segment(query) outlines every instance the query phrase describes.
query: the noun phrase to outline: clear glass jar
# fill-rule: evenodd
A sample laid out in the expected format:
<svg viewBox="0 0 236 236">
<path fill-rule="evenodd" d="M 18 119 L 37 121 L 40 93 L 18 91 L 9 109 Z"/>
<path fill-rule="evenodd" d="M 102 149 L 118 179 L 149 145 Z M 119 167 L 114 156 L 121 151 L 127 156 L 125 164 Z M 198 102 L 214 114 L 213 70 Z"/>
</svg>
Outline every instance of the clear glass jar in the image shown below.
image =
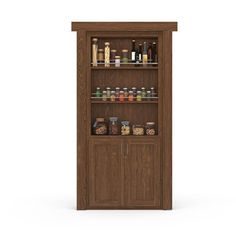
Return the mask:
<svg viewBox="0 0 236 236">
<path fill-rule="evenodd" d="M 136 101 L 140 102 L 141 100 L 142 102 L 142 96 L 141 91 L 137 91 Z"/>
<path fill-rule="evenodd" d="M 93 134 L 98 135 L 106 135 L 107 133 L 107 124 L 104 118 L 96 118 L 96 120 L 93 125 Z"/>
<path fill-rule="evenodd" d="M 105 42 L 105 51 L 104 49 L 105 53 L 105 67 L 110 67 L 110 43 L 109 42 Z"/>
<path fill-rule="evenodd" d="M 100 98 L 102 95 L 100 87 L 98 87 L 96 88 L 95 97 Z"/>
<path fill-rule="evenodd" d="M 115 89 L 115 94 L 117 101 L 119 99 L 120 89 L 121 88 L 117 87 Z"/>
<path fill-rule="evenodd" d="M 124 91 L 120 91 L 119 96 L 119 100 L 120 102 L 124 102 L 125 98 L 124 93 Z"/>
<path fill-rule="evenodd" d="M 109 87 L 106 88 L 106 94 L 107 92 L 106 96 L 107 94 L 107 98 L 110 98 L 111 94 L 111 88 Z"/>
<path fill-rule="evenodd" d="M 152 100 L 154 100 L 157 96 L 156 91 L 155 93 L 155 88 L 153 87 L 150 88 Z"/>
<path fill-rule="evenodd" d="M 103 63 L 104 61 L 104 49 L 98 49 L 98 63 Z"/>
<path fill-rule="evenodd" d="M 123 49 L 122 52 L 122 63 L 128 63 L 128 50 L 127 49 Z"/>
<path fill-rule="evenodd" d="M 117 50 L 113 49 L 112 49 L 110 53 L 110 59 L 111 63 L 115 63 L 115 59 Z"/>
<path fill-rule="evenodd" d="M 147 101 L 151 101 L 151 91 L 147 91 L 147 93 L 146 97 Z"/>
<path fill-rule="evenodd" d="M 124 87 L 126 88 L 123 88 L 125 100 L 127 100 L 128 96 L 128 88 Z"/>
<path fill-rule="evenodd" d="M 105 91 L 103 91 L 102 95 L 102 99 L 103 101 L 107 101 L 107 92 Z"/>
<path fill-rule="evenodd" d="M 135 135 L 139 136 L 140 135 L 144 135 L 144 126 L 142 125 L 133 125 L 132 129 L 133 133 L 133 135 Z"/>
<path fill-rule="evenodd" d="M 120 67 L 120 56 L 115 56 L 115 67 Z"/>
<path fill-rule="evenodd" d="M 144 86 L 143 88 L 142 86 L 141 91 L 142 98 L 146 98 L 146 90 Z"/>
<path fill-rule="evenodd" d="M 136 87 L 132 87 L 132 89 L 134 97 L 138 96 L 137 95 L 137 88 Z"/>
<path fill-rule="evenodd" d="M 134 100 L 134 98 L 133 91 L 129 91 L 128 97 L 128 101 L 131 102 L 135 101 Z"/>
<path fill-rule="evenodd" d="M 129 121 L 121 121 L 121 135 L 130 135 L 130 126 Z"/>
<path fill-rule="evenodd" d="M 146 135 L 155 135 L 155 122 L 147 122 L 146 125 L 145 129 L 146 127 Z"/>
<path fill-rule="evenodd" d="M 110 117 L 109 120 L 109 134 L 112 135 L 118 135 L 119 133 L 118 118 L 119 117 Z"/>
<path fill-rule="evenodd" d="M 115 93 L 115 91 L 111 91 L 110 101 L 113 102 L 115 102 L 116 98 Z"/>
</svg>

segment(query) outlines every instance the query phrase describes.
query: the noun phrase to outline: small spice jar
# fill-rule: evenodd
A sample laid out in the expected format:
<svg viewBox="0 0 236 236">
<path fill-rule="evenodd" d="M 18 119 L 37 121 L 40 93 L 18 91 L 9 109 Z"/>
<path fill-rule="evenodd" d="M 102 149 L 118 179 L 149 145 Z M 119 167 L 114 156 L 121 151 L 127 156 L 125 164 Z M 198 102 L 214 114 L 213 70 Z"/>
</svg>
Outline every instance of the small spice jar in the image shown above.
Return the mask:
<svg viewBox="0 0 236 236">
<path fill-rule="evenodd" d="M 104 62 L 104 49 L 98 49 L 98 63 L 100 63 Z"/>
<path fill-rule="evenodd" d="M 110 101 L 113 102 L 115 102 L 116 98 L 115 93 L 115 91 L 111 91 Z"/>
<path fill-rule="evenodd" d="M 119 96 L 119 101 L 122 102 L 123 102 L 125 98 L 124 93 L 124 91 L 120 91 Z"/>
<path fill-rule="evenodd" d="M 115 67 L 120 67 L 120 56 L 115 56 Z"/>
<path fill-rule="evenodd" d="M 124 87 L 126 88 L 123 88 L 125 100 L 128 98 L 128 88 Z"/>
<path fill-rule="evenodd" d="M 157 94 L 155 92 L 155 88 L 153 87 L 150 88 L 152 100 L 155 99 L 155 98 Z"/>
<path fill-rule="evenodd" d="M 109 120 L 109 134 L 112 135 L 118 135 L 119 131 L 118 124 L 118 117 L 110 117 Z"/>
<path fill-rule="evenodd" d="M 146 122 L 146 135 L 155 135 L 155 122 Z"/>
<path fill-rule="evenodd" d="M 151 99 L 151 91 L 147 91 L 147 93 L 146 97 L 147 101 L 150 101 Z"/>
<path fill-rule="evenodd" d="M 128 50 L 127 49 L 123 49 L 122 52 L 122 63 L 128 63 Z"/>
<path fill-rule="evenodd" d="M 144 86 L 143 88 L 142 86 L 141 91 L 142 98 L 146 98 L 146 90 Z"/>
<path fill-rule="evenodd" d="M 107 87 L 106 90 L 106 94 L 107 98 L 110 98 L 111 94 L 111 91 L 110 87 Z"/>
<path fill-rule="evenodd" d="M 116 100 L 118 100 L 119 99 L 120 89 L 121 88 L 117 87 L 115 88 L 115 92 Z"/>
<path fill-rule="evenodd" d="M 121 121 L 121 135 L 130 135 L 130 128 L 129 121 Z"/>
<path fill-rule="evenodd" d="M 137 91 L 136 101 L 140 102 L 141 100 L 142 102 L 142 96 L 141 91 Z"/>
<path fill-rule="evenodd" d="M 96 135 L 103 135 L 107 134 L 107 123 L 106 123 L 104 118 L 96 118 L 96 120 L 94 124 L 93 125 L 93 133 Z"/>
<path fill-rule="evenodd" d="M 138 135 L 136 136 L 140 135 L 144 135 L 144 127 L 141 125 L 133 125 L 132 129 L 133 131 L 133 135 Z"/>
<path fill-rule="evenodd" d="M 102 99 L 103 101 L 107 101 L 107 93 L 108 92 L 104 91 L 102 93 Z"/>
<path fill-rule="evenodd" d="M 110 59 L 111 63 L 115 63 L 115 59 L 117 50 L 113 49 L 110 51 Z"/>
<path fill-rule="evenodd" d="M 135 101 L 134 100 L 134 98 L 133 91 L 129 91 L 128 97 L 128 101 L 131 102 Z"/>
<path fill-rule="evenodd" d="M 100 87 L 98 87 L 96 88 L 95 97 L 100 98 L 102 95 Z"/>
<path fill-rule="evenodd" d="M 137 95 L 137 91 L 136 87 L 132 87 L 132 89 L 134 97 L 138 96 Z"/>
<path fill-rule="evenodd" d="M 110 67 L 110 43 L 109 42 L 105 42 L 105 51 L 104 49 L 105 53 L 105 58 L 104 63 L 105 61 L 105 67 Z"/>
</svg>

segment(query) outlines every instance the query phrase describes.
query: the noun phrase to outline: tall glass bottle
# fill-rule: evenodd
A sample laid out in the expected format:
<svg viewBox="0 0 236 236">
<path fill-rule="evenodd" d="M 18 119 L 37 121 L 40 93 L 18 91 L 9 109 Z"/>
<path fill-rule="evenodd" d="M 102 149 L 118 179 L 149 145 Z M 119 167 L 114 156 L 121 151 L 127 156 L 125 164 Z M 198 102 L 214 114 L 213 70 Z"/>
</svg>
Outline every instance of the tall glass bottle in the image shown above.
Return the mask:
<svg viewBox="0 0 236 236">
<path fill-rule="evenodd" d="M 153 60 L 152 55 L 152 43 L 149 43 L 148 52 L 147 51 L 148 55 L 148 63 L 152 63 L 152 58 Z"/>
<path fill-rule="evenodd" d="M 132 63 L 135 63 L 135 40 L 132 40 L 132 45 L 131 58 Z"/>
<path fill-rule="evenodd" d="M 152 59 L 153 57 L 152 61 L 156 63 L 157 63 L 157 47 L 156 42 L 153 42 L 152 45 Z"/>
<path fill-rule="evenodd" d="M 146 66 L 148 61 L 147 48 L 147 44 L 148 43 L 144 42 L 143 50 L 142 59 L 143 61 L 143 65 Z"/>
<path fill-rule="evenodd" d="M 92 41 L 93 41 L 92 48 L 92 64 L 95 68 L 97 66 L 97 62 L 98 48 L 98 42 L 97 44 L 98 40 L 97 38 L 93 38 Z"/>
<path fill-rule="evenodd" d="M 139 55 L 139 63 L 142 63 L 142 44 L 139 44 L 138 57 Z"/>
<path fill-rule="evenodd" d="M 110 43 L 109 42 L 105 42 L 105 48 L 104 52 L 105 56 L 105 67 L 110 67 Z"/>
</svg>

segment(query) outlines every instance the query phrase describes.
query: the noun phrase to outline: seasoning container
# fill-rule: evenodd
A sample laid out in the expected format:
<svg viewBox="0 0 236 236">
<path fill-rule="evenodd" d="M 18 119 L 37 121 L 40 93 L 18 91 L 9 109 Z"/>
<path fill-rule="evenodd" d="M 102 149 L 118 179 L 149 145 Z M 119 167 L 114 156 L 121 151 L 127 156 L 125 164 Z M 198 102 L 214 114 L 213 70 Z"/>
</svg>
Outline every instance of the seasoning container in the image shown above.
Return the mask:
<svg viewBox="0 0 236 236">
<path fill-rule="evenodd" d="M 110 67 L 110 43 L 109 42 L 105 42 L 105 51 L 104 49 L 105 53 L 105 67 Z"/>
<path fill-rule="evenodd" d="M 121 135 L 130 135 L 130 128 L 129 121 L 121 121 Z"/>
<path fill-rule="evenodd" d="M 106 123 L 104 118 L 96 118 L 96 120 L 94 124 L 93 125 L 93 133 L 96 135 L 103 135 L 107 134 L 107 123 Z"/>
<path fill-rule="evenodd" d="M 115 59 L 117 50 L 113 49 L 112 49 L 110 53 L 110 59 L 111 63 L 115 63 Z"/>
<path fill-rule="evenodd" d="M 95 96 L 98 98 L 100 98 L 102 95 L 100 87 L 97 87 L 96 89 Z"/>
<path fill-rule="evenodd" d="M 115 56 L 115 67 L 120 67 L 120 56 Z"/>
<path fill-rule="evenodd" d="M 133 125 L 132 129 L 133 131 L 133 135 L 138 135 L 136 136 L 143 135 L 144 135 L 144 126 L 140 125 Z"/>
<path fill-rule="evenodd" d="M 155 122 L 146 122 L 146 135 L 155 135 Z"/>
<path fill-rule="evenodd" d="M 153 87 L 150 88 L 151 93 L 151 97 L 154 99 L 156 97 L 155 88 Z"/>
<path fill-rule="evenodd" d="M 97 56 L 98 52 L 98 40 L 97 38 L 93 38 L 92 41 L 93 41 L 92 48 L 92 63 L 95 68 L 97 65 L 97 60 L 98 60 L 97 58 L 98 54 Z"/>
<path fill-rule="evenodd" d="M 119 101 L 122 102 L 123 102 L 125 98 L 124 93 L 124 91 L 120 91 L 119 96 Z"/>
<path fill-rule="evenodd" d="M 104 91 L 102 93 L 102 99 L 103 101 L 107 101 L 107 93 L 108 92 Z"/>
<path fill-rule="evenodd" d="M 125 100 L 128 98 L 128 88 L 123 88 Z"/>
<path fill-rule="evenodd" d="M 111 91 L 110 87 L 107 87 L 106 90 L 106 94 L 107 98 L 110 98 L 111 94 Z"/>
<path fill-rule="evenodd" d="M 104 49 L 98 49 L 98 63 L 100 63 L 104 62 Z"/>
<path fill-rule="evenodd" d="M 119 131 L 118 126 L 118 117 L 110 117 L 109 120 L 109 134 L 112 135 L 118 135 Z"/>
<path fill-rule="evenodd" d="M 140 102 L 141 100 L 142 102 L 142 96 L 141 91 L 137 91 L 136 101 Z"/>
<path fill-rule="evenodd" d="M 111 91 L 110 101 L 113 102 L 115 102 L 116 98 L 115 93 L 115 91 Z"/>
<path fill-rule="evenodd" d="M 142 86 L 141 91 L 142 98 L 146 98 L 146 90 L 144 86 L 143 88 Z"/>
<path fill-rule="evenodd" d="M 122 63 L 126 63 L 124 64 L 128 63 L 128 50 L 127 49 L 123 49 L 122 52 Z"/>
<path fill-rule="evenodd" d="M 147 93 L 146 97 L 147 101 L 151 101 L 151 91 L 147 91 Z"/>
<path fill-rule="evenodd" d="M 116 86 L 115 91 L 116 100 L 118 100 L 120 92 L 120 88 L 118 86 L 117 88 Z"/>
<path fill-rule="evenodd" d="M 132 89 L 134 97 L 138 96 L 137 95 L 137 91 L 136 87 L 132 87 Z"/>
<path fill-rule="evenodd" d="M 133 91 L 129 91 L 128 97 L 128 101 L 131 102 L 135 101 L 134 100 L 134 98 Z"/>
</svg>

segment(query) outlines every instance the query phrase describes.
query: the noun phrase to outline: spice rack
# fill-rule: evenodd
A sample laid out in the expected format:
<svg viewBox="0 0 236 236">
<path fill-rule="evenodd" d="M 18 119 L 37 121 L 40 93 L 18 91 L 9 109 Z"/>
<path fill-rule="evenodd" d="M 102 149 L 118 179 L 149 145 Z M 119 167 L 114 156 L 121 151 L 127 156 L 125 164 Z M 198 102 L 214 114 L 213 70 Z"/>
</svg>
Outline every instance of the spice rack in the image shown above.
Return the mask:
<svg viewBox="0 0 236 236">
<path fill-rule="evenodd" d="M 78 162 L 77 209 L 172 209 L 171 158 L 171 58 L 172 31 L 177 31 L 177 22 L 115 23 L 92 23 L 72 22 L 72 29 L 77 32 L 77 107 L 78 111 L 77 122 L 77 158 Z M 141 102 L 136 98 L 130 101 L 128 96 L 123 96 L 121 101 L 116 96 L 116 100 L 103 99 L 94 94 L 98 86 L 103 89 L 116 86 L 122 88 L 147 88 L 155 87 L 156 95 L 151 97 L 143 96 Z M 156 46 L 157 59 L 143 63 L 142 61 L 138 63 L 131 61 L 131 53 L 133 46 L 132 41 L 135 40 L 136 46 L 145 42 L 149 45 L 155 42 Z M 98 49 L 105 49 L 109 42 L 110 49 L 116 50 L 116 55 L 120 56 L 121 60 L 119 66 L 113 60 L 109 60 L 109 67 L 105 66 L 105 62 L 97 62 L 94 67 L 93 48 L 94 38 L 97 38 Z M 106 126 L 100 126 L 100 130 L 94 129 L 94 124 L 97 119 Z M 109 126 L 109 118 L 113 118 L 120 126 Z M 129 54 L 124 64 L 122 61 L 122 51 Z M 121 127 L 121 121 L 130 121 L 130 134 L 128 125 Z M 109 132 L 116 132 L 115 136 Z"/>
</svg>

